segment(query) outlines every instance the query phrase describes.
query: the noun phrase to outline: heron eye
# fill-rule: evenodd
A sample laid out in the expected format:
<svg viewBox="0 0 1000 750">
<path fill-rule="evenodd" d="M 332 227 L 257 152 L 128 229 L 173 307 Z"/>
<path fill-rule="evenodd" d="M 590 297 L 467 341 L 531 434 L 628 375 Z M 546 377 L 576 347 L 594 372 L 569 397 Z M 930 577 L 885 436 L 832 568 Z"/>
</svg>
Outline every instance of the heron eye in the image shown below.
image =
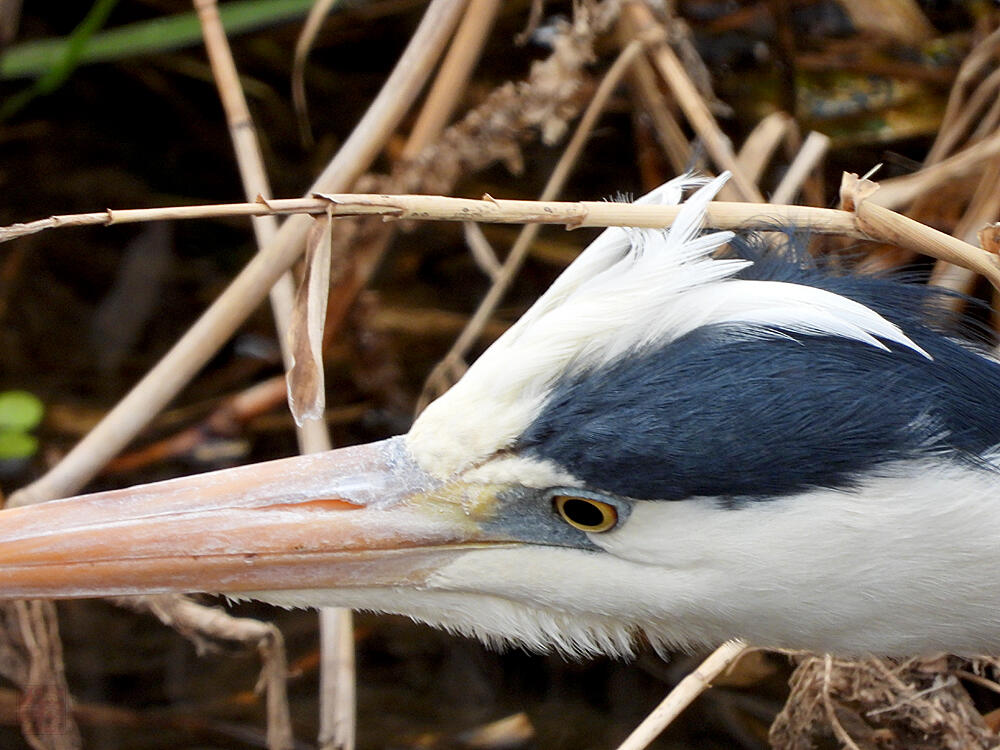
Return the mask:
<svg viewBox="0 0 1000 750">
<path fill-rule="evenodd" d="M 553 498 L 556 510 L 563 520 L 575 528 L 588 532 L 603 532 L 612 529 L 618 523 L 618 510 L 613 506 L 604 502 L 588 498 L 563 495 L 558 495 Z"/>
</svg>

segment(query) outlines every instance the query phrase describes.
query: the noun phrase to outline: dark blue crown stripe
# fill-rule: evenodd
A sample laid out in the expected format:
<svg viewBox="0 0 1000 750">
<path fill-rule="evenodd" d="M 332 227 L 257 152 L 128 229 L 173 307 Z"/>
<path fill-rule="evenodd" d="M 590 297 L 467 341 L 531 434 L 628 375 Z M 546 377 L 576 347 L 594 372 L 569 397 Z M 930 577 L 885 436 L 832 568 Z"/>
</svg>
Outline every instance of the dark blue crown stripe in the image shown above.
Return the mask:
<svg viewBox="0 0 1000 750">
<path fill-rule="evenodd" d="M 793 258 L 755 255 L 754 246 L 743 243 L 736 251 L 757 261 L 741 277 L 808 284 L 849 297 L 880 312 L 932 355 L 933 361 L 896 345 L 890 353 L 859 342 L 836 337 L 791 334 L 791 338 L 734 336 L 734 328 L 703 327 L 663 347 L 643 352 L 561 382 L 520 440 L 519 450 L 567 467 L 589 486 L 637 498 L 673 500 L 699 495 L 761 498 L 777 496 L 813 487 L 845 487 L 889 463 L 933 454 L 968 461 L 1000 444 L 1000 365 L 929 326 L 934 289 L 872 276 L 839 276 Z"/>
</svg>

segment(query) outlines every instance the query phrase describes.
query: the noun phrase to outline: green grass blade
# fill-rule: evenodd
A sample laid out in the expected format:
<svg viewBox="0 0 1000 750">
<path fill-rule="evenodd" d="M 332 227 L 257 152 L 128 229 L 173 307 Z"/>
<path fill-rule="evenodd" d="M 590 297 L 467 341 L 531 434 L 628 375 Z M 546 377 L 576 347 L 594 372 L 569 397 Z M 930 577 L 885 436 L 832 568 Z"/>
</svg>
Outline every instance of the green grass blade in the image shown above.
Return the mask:
<svg viewBox="0 0 1000 750">
<path fill-rule="evenodd" d="M 201 31 L 196 13 L 190 12 L 126 25 L 87 36 L 75 60 L 75 65 L 112 61 L 148 54 L 160 53 L 202 43 Z M 227 33 L 232 36 L 303 17 L 314 0 L 240 0 L 220 4 L 220 15 Z M 31 77 L 42 78 L 58 68 L 67 55 L 66 48 L 74 42 L 72 36 L 26 42 L 9 47 L 0 60 L 0 79 Z"/>
</svg>

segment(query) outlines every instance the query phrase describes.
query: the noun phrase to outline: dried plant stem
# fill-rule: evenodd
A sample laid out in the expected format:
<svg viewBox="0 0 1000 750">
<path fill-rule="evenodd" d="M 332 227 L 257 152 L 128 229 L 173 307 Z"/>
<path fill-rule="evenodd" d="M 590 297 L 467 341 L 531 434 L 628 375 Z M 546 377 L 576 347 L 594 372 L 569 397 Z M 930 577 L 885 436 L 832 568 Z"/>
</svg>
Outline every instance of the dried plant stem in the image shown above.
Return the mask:
<svg viewBox="0 0 1000 750">
<path fill-rule="evenodd" d="M 391 176 L 381 179 L 368 177 L 367 185 L 417 185 L 423 181 L 413 179 L 429 166 L 425 161 L 421 167 L 420 159 L 426 152 L 441 148 L 441 131 L 468 82 L 468 72 L 475 64 L 483 49 L 489 27 L 499 7 L 491 1 L 475 0 L 468 8 L 432 88 L 417 118 L 417 125 L 409 136 Z M 326 320 L 328 333 L 342 325 L 360 293 L 367 285 L 385 253 L 397 228 L 386 226 L 373 230 L 369 221 L 367 238 L 357 238 L 365 233 L 362 222 L 354 222 L 334 227 L 333 231 L 340 230 L 340 244 L 354 244 L 353 249 L 330 289 L 330 303 Z"/>
<path fill-rule="evenodd" d="M 146 221 L 165 218 L 201 218 L 212 216 L 299 212 L 325 213 L 329 202 L 333 204 L 329 210 L 336 216 L 380 215 L 388 219 L 463 221 L 490 223 L 520 223 L 561 224 L 571 228 L 620 226 L 658 228 L 669 226 L 676 217 L 680 207 L 626 204 L 592 201 L 565 202 L 494 199 L 477 200 L 439 196 L 362 194 L 324 194 L 323 198 L 274 200 L 265 205 L 261 203 L 128 210 L 54 217 L 41 221 L 50 223 L 49 227 Z M 721 202 L 710 203 L 707 209 L 706 225 L 714 228 L 755 231 L 768 231 L 783 225 L 792 225 L 819 234 L 830 234 L 895 243 L 911 250 L 967 267 L 983 275 L 1000 288 L 1000 260 L 981 249 L 873 203 L 881 192 L 866 202 L 875 218 L 865 224 L 855 212 L 807 206 Z M 885 223 L 905 227 L 905 231 L 889 231 Z"/>
<path fill-rule="evenodd" d="M 204 314 L 128 395 L 53 469 L 37 481 L 11 495 L 11 505 L 29 504 L 70 494 L 81 487 L 134 436 L 145 413 L 162 408 L 259 304 L 278 278 L 300 255 L 311 219 L 306 216 L 292 216 L 282 226 L 276 238 L 254 257 L 214 304 Z M 420 90 L 466 4 L 463 0 L 433 0 L 408 46 L 378 96 L 336 156 L 316 181 L 314 191 L 345 190 L 371 163 Z"/>
<path fill-rule="evenodd" d="M 308 102 L 305 87 L 305 66 L 309 52 L 325 20 L 339 0 L 317 0 L 312 6 L 296 42 L 294 53 L 291 79 L 293 104 L 299 124 L 300 139 L 304 145 L 311 146 L 313 141 L 308 112 Z"/>
<path fill-rule="evenodd" d="M 616 750 L 642 750 L 655 740 L 673 720 L 701 694 L 711 687 L 711 682 L 730 667 L 749 647 L 740 640 L 733 640 L 725 643 L 708 656 L 696 669 L 684 677 Z"/>
<path fill-rule="evenodd" d="M 951 152 L 962 137 L 970 132 L 974 123 L 982 120 L 990 105 L 996 102 L 1000 85 L 1000 67 L 991 73 L 975 90 L 969 98 L 960 114 L 947 130 L 942 129 L 925 163 L 933 163 L 932 158 L 937 162 L 939 154 L 943 155 Z"/>
<path fill-rule="evenodd" d="M 465 356 L 481 334 L 519 270 L 540 229 L 540 224 L 534 223 L 523 227 L 489 290 L 469 322 L 443 359 L 434 369 L 428 378 L 418 403 L 418 411 L 448 388 L 454 380 L 453 374 L 461 371 Z M 642 43 L 633 40 L 624 48 L 603 79 L 583 115 L 574 134 L 542 191 L 542 200 L 549 200 L 561 191 L 605 105 L 633 61 L 642 50 Z"/>
<path fill-rule="evenodd" d="M 66 681 L 62 646 L 58 630 L 58 619 L 54 603 L 49 600 L 4 602 L 4 606 L 12 609 L 18 623 L 17 635 L 28 656 L 28 668 L 20 687 L 23 692 L 17 713 L 24 738 L 34 750 L 78 750 L 82 746 L 80 734 L 71 711 L 72 701 Z"/>
<path fill-rule="evenodd" d="M 320 668 L 320 726 L 318 740 L 320 750 L 353 750 L 356 739 L 356 680 L 354 632 L 352 612 L 348 609 L 325 607 L 320 610 L 321 653 Z"/>
<path fill-rule="evenodd" d="M 484 46 L 501 4 L 500 0 L 470 0 L 463 19 L 426 99 L 401 155 L 402 160 L 412 160 L 437 137 L 446 125 L 466 87 Z"/>
<path fill-rule="evenodd" d="M 857 207 L 858 224 L 868 236 L 887 243 L 914 250 L 941 260 L 966 267 L 986 277 L 994 286 L 1000 289 L 1000 260 L 994 255 L 963 241 L 896 213 L 870 201 L 864 201 Z"/>
<path fill-rule="evenodd" d="M 227 118 L 245 194 L 250 201 L 256 196 L 267 199 L 271 193 L 255 127 L 246 102 L 225 33 L 219 18 L 216 0 L 195 0 L 205 39 L 205 44 Z M 279 278 L 269 293 L 279 341 L 287 369 L 289 365 L 289 355 L 284 335 L 289 326 L 294 298 L 294 282 L 290 272 L 286 271 Z M 310 421 L 297 430 L 300 448 L 304 452 L 317 452 L 330 449 L 331 445 L 327 430 L 321 421 Z M 279 230 L 276 216 L 259 216 L 252 221 L 259 249 L 276 239 Z"/>
<path fill-rule="evenodd" d="M 236 618 L 220 609 L 202 606 L 185 597 L 155 596 L 119 597 L 111 599 L 119 606 L 141 612 L 151 611 L 161 622 L 194 639 L 206 637 L 222 640 L 230 640 L 254 646 L 259 650 L 264 667 L 258 684 L 266 690 L 267 712 L 269 717 L 289 717 L 278 702 L 287 703 L 284 687 L 287 673 L 284 644 L 281 633 L 275 625 L 249 618 Z M 267 731 L 268 748 L 293 748 L 291 724 L 273 724 L 269 721 Z"/>
<path fill-rule="evenodd" d="M 733 173 L 733 185 L 741 199 L 754 202 L 764 202 L 764 198 L 754 184 L 744 174 L 729 140 L 722 132 L 704 99 L 687 73 L 682 63 L 666 41 L 665 34 L 654 32 L 660 28 L 647 6 L 632 1 L 624 7 L 623 14 L 638 32 L 638 36 L 648 35 L 658 37 L 651 49 L 651 56 L 654 64 L 667 83 L 692 127 L 702 140 L 708 153 L 717 166 Z"/>
<path fill-rule="evenodd" d="M 748 180 L 755 184 L 759 183 L 767 165 L 782 142 L 788 140 L 789 134 L 798 130 L 794 119 L 782 110 L 771 114 L 759 121 L 743 142 L 736 157 Z"/>
<path fill-rule="evenodd" d="M 993 692 L 1000 694 L 1000 684 L 993 680 L 988 679 L 982 676 L 966 670 L 957 669 L 952 672 L 954 676 L 962 680 L 972 682 Z"/>
<path fill-rule="evenodd" d="M 935 164 L 950 152 L 961 133 L 957 123 L 963 118 L 969 98 L 969 89 L 975 82 L 983 71 L 995 66 L 997 53 L 1000 52 L 1000 27 L 974 47 L 963 61 L 953 84 L 937 138 L 929 151 L 924 164 Z"/>
<path fill-rule="evenodd" d="M 220 20 L 216 0 L 195 0 L 206 48 L 225 112 L 246 196 L 251 201 L 255 196 L 270 197 L 271 191 L 254 123 L 245 98 L 225 32 Z M 320 746 L 353 750 L 355 735 L 355 678 L 353 669 L 339 669 L 326 674 L 330 653 L 351 652 L 351 658 L 341 660 L 353 666 L 353 629 L 350 611 L 323 610 L 320 615 L 321 650 L 324 654 L 320 706 Z M 286 335 L 291 323 L 295 293 L 291 271 L 284 271 L 270 292 L 271 305 L 286 370 L 292 366 L 292 357 Z M 300 452 L 311 453 L 329 450 L 332 446 L 325 420 L 308 420 L 295 426 Z M 280 690 L 280 694 L 268 700 L 268 726 L 291 727 L 285 678 L 267 683 L 270 690 Z M 278 225 L 276 216 L 261 216 L 252 220 L 259 250 L 265 247 L 278 235 Z M 280 738 L 280 748 L 291 747 L 295 739 L 290 735 Z M 272 709 L 281 715 L 270 716 Z"/>
<path fill-rule="evenodd" d="M 790 165 L 784 177 L 776 188 L 772 198 L 773 202 L 779 204 L 791 202 L 809 177 L 823 159 L 829 149 L 831 138 L 813 130 L 806 138 L 801 148 Z"/>
<path fill-rule="evenodd" d="M 995 157 L 989 163 L 979 183 L 965 212 L 954 228 L 955 236 L 970 242 L 976 239 L 980 230 L 989 222 L 996 221 L 1000 212 L 1000 158 Z M 935 265 L 930 282 L 935 285 L 950 289 L 964 295 L 970 294 L 977 276 L 969 269 L 940 260 Z M 964 304 L 965 300 L 959 297 L 946 299 L 944 303 L 957 312 Z"/>
<path fill-rule="evenodd" d="M 602 201 L 538 201 L 501 199 L 488 196 L 480 200 L 442 196 L 333 193 L 318 193 L 316 198 L 278 199 L 266 202 L 141 209 L 108 210 L 104 212 L 56 216 L 30 223 L 31 231 L 21 231 L 26 225 L 12 225 L 0 229 L 0 236 L 9 239 L 45 229 L 169 220 L 298 213 L 319 215 L 330 210 L 334 217 L 381 216 L 387 220 L 452 221 L 510 224 L 530 223 L 564 225 L 569 228 L 621 226 L 652 228 L 669 226 L 680 210 L 677 206 L 640 205 Z M 851 214 L 839 210 L 792 205 L 758 204 L 719 201 L 710 204 L 707 222 L 715 228 L 765 230 L 780 222 L 793 223 L 822 234 L 841 234 L 861 238 L 866 237 L 857 227 Z"/>
<path fill-rule="evenodd" d="M 643 58 L 636 61 L 631 67 L 629 73 L 632 86 L 644 112 L 648 114 L 652 122 L 656 136 L 673 169 L 679 174 L 692 168 L 693 152 L 685 134 L 671 111 L 666 98 L 659 88 L 655 71 L 649 61 Z M 627 40 L 629 35 L 624 23 L 619 23 L 619 40 Z"/>
<path fill-rule="evenodd" d="M 489 277 L 491 281 L 495 281 L 499 276 L 502 270 L 502 265 L 479 224 L 472 222 L 463 222 L 463 232 L 466 244 L 469 249 L 474 261 L 481 271 Z"/>
<path fill-rule="evenodd" d="M 837 716 L 831 695 L 832 671 L 832 657 L 827 653 L 824 658 L 824 669 L 821 695 L 828 724 L 838 741 L 848 750 L 861 750 L 844 728 Z"/>
<path fill-rule="evenodd" d="M 465 88 L 470 75 L 481 52 L 499 7 L 499 0 L 471 0 L 409 138 L 401 156 L 405 160 L 412 159 L 441 132 Z M 352 616 L 349 611 L 325 608 L 320 613 L 321 640 L 320 719 L 319 743 L 321 750 L 352 750 L 355 744 L 356 732 L 355 708 L 356 698 L 354 650 Z M 306 116 L 304 91 L 301 97 L 302 117 Z M 338 287 L 333 293 L 343 294 L 344 290 Z M 357 276 L 349 274 L 351 281 Z"/>
<path fill-rule="evenodd" d="M 953 180 L 975 172 L 982 168 L 983 163 L 1000 154 L 1000 130 L 989 137 L 913 174 L 882 181 L 880 189 L 876 199 L 879 204 L 889 208 L 897 208 L 907 204 L 919 197 L 938 189 Z"/>
</svg>

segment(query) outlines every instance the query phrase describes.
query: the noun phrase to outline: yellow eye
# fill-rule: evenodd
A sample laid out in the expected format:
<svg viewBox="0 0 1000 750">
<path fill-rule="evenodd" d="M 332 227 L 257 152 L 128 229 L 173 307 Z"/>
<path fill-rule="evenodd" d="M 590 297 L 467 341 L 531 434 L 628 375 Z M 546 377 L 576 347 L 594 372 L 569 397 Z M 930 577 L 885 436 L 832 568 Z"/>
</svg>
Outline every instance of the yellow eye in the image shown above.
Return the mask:
<svg viewBox="0 0 1000 750">
<path fill-rule="evenodd" d="M 556 495 L 553 499 L 557 511 L 563 520 L 575 528 L 588 532 L 603 532 L 612 529 L 618 523 L 618 511 L 613 505 L 600 501 L 583 497 L 564 495 Z"/>
</svg>

